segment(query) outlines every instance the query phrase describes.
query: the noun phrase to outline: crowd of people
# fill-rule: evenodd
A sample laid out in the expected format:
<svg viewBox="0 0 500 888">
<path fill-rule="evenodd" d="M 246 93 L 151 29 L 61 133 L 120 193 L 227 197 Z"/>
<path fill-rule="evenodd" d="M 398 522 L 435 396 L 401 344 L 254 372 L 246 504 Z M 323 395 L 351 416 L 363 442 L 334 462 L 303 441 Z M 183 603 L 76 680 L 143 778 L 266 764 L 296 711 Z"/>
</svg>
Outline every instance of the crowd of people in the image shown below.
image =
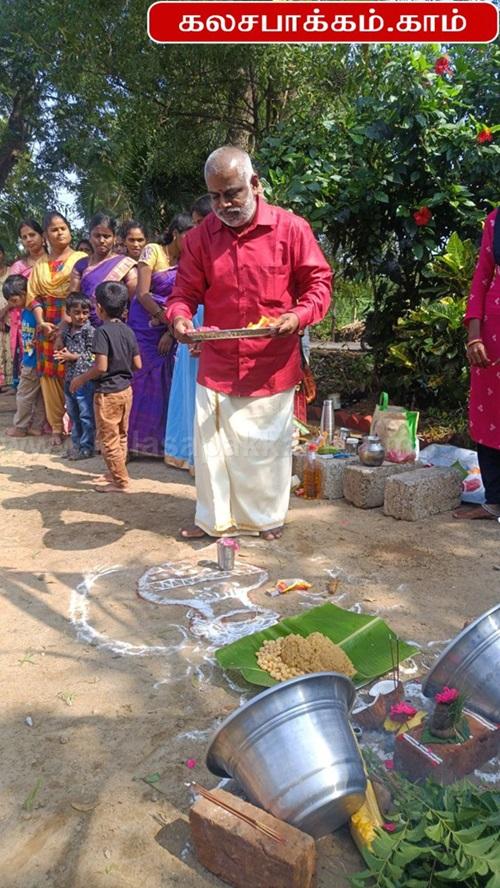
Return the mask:
<svg viewBox="0 0 500 888">
<path fill-rule="evenodd" d="M 194 202 L 190 213 L 177 213 L 159 241 L 148 243 L 145 230 L 137 220 L 126 220 L 118 229 L 112 216 L 101 211 L 90 220 L 87 237 L 73 246 L 70 224 L 59 211 L 48 212 L 41 226 L 33 219 L 22 220 L 18 232 L 26 254 L 9 267 L 1 263 L 4 303 L 0 308 L 3 380 L 17 389 L 16 414 L 7 434 L 15 438 L 50 432 L 54 448 L 63 448 L 70 425 L 71 443 L 62 454 L 70 460 L 88 460 L 99 447 L 107 467 L 95 488 L 105 492 L 125 492 L 130 488 L 126 463 L 130 453 L 162 456 L 169 464 L 195 472 L 197 499 L 195 523 L 180 532 L 187 539 L 237 532 L 259 533 L 268 540 L 280 537 L 288 505 L 293 413 L 299 409 L 303 374 L 301 336 L 307 325 L 320 321 L 329 308 L 332 272 L 307 222 L 294 214 L 266 203 L 249 155 L 229 145 L 212 152 L 205 165 L 206 195 Z M 265 317 L 273 318 L 273 334 L 267 338 L 212 341 L 196 346 L 189 336 L 193 329 L 204 324 L 225 328 L 245 328 Z"/>
<path fill-rule="evenodd" d="M 89 459 L 99 446 L 107 467 L 98 490 L 123 493 L 130 487 L 126 463 L 130 453 L 163 456 L 169 464 L 195 472 L 197 501 L 194 523 L 180 531 L 183 538 L 218 537 L 228 533 L 257 533 L 269 540 L 281 537 L 288 505 L 291 464 L 292 419 L 304 405 L 304 361 L 301 343 L 305 328 L 323 319 L 330 305 L 332 272 L 307 221 L 266 201 L 248 153 L 228 145 L 213 151 L 205 163 L 206 195 L 194 202 L 190 213 L 177 213 L 158 242 L 148 243 L 144 227 L 135 220 L 125 221 L 119 229 L 110 215 L 100 211 L 90 220 L 88 235 L 73 248 L 70 225 L 60 212 L 48 212 L 41 227 L 33 218 L 22 221 L 18 232 L 26 254 L 8 268 L 0 246 L 0 275 L 4 300 L 0 308 L 0 382 L 12 382 L 17 389 L 16 415 L 7 434 L 15 438 L 51 432 L 53 446 L 62 447 L 69 415 L 72 441 L 65 454 L 69 460 Z M 493 227 L 497 211 L 488 218 L 466 319 L 469 326 L 468 356 L 472 367 L 471 430 L 476 436 L 488 501 L 480 516 L 495 517 L 500 513 L 500 467 L 496 425 L 483 405 L 498 389 L 496 326 L 499 278 Z M 265 318 L 272 318 L 272 336 L 211 340 L 195 347 L 191 335 L 197 326 L 243 329 Z"/>
</svg>

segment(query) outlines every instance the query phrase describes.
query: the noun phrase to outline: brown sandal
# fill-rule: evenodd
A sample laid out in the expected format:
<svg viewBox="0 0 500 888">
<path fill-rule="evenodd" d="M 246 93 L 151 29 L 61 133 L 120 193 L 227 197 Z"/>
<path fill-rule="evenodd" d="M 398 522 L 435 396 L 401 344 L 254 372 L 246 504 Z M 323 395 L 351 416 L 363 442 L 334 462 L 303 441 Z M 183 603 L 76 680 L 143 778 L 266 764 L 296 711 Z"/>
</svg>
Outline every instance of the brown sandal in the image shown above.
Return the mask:
<svg viewBox="0 0 500 888">
<path fill-rule="evenodd" d="M 497 516 L 488 509 L 487 505 L 477 505 L 479 506 L 472 505 L 468 506 L 464 505 L 452 513 L 455 519 L 466 520 L 496 520 Z"/>
</svg>

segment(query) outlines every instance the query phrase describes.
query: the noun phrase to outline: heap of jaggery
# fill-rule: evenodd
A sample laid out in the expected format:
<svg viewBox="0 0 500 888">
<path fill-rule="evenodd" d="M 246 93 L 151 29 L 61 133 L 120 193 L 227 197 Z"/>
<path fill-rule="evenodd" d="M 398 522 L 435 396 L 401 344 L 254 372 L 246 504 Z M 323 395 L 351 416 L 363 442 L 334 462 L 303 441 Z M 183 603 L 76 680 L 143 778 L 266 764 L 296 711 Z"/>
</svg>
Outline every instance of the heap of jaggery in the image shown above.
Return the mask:
<svg viewBox="0 0 500 888">
<path fill-rule="evenodd" d="M 256 656 L 259 667 L 268 673 L 277 680 L 285 680 L 305 674 L 328 671 L 340 673 L 352 677 L 357 672 L 349 658 L 341 648 L 320 632 L 314 632 L 306 637 L 296 634 L 291 634 L 275 640 L 265 641 Z"/>
</svg>

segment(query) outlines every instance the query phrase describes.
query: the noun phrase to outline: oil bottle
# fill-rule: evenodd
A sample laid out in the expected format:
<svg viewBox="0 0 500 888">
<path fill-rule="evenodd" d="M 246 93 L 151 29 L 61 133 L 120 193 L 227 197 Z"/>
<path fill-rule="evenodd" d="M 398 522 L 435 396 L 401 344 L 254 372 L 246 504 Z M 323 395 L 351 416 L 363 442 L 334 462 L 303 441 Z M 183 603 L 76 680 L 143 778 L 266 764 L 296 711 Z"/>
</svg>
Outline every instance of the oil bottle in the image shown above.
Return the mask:
<svg viewBox="0 0 500 888">
<path fill-rule="evenodd" d="M 322 492 L 322 484 L 323 478 L 322 467 L 317 458 L 316 452 L 319 446 L 314 443 L 307 444 L 306 460 L 304 470 L 303 482 L 304 498 L 309 499 L 316 499 L 320 497 Z"/>
</svg>

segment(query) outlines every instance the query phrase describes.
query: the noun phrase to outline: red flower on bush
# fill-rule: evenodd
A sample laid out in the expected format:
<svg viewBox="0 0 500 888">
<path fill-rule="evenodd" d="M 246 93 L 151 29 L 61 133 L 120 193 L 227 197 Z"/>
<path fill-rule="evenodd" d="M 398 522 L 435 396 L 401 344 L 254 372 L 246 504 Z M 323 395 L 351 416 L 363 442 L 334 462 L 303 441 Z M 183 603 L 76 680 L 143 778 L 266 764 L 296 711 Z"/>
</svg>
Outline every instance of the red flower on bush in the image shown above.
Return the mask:
<svg viewBox="0 0 500 888">
<path fill-rule="evenodd" d="M 435 73 L 439 75 L 451 74 L 452 70 L 448 56 L 440 56 L 436 61 L 434 67 Z"/>
<path fill-rule="evenodd" d="M 492 142 L 493 138 L 492 131 L 487 127 L 485 127 L 477 134 L 476 139 L 479 144 Z"/>
<path fill-rule="evenodd" d="M 459 691 L 455 688 L 451 688 L 444 686 L 441 692 L 436 693 L 434 698 L 436 703 L 444 704 L 448 704 L 452 703 L 457 700 L 460 695 Z"/>
<path fill-rule="evenodd" d="M 421 206 L 417 211 L 413 213 L 413 218 L 417 226 L 423 226 L 427 225 L 430 221 L 432 217 L 432 213 L 430 209 L 426 206 Z"/>
</svg>

